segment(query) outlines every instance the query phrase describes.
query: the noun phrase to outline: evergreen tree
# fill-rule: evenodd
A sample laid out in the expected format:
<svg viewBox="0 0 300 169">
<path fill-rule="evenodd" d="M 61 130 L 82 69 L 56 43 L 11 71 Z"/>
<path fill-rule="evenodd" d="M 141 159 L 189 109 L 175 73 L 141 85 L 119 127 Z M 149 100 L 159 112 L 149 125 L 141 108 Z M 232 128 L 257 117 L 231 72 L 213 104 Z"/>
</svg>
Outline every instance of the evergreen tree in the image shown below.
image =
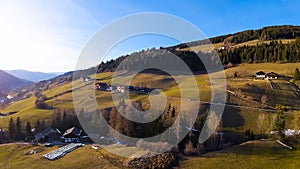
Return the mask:
<svg viewBox="0 0 300 169">
<path fill-rule="evenodd" d="M 16 126 L 16 140 L 20 140 L 23 139 L 23 136 L 22 129 L 21 121 L 20 117 L 17 117 Z"/>
<path fill-rule="evenodd" d="M 13 140 L 17 139 L 16 138 L 16 125 L 12 117 L 9 122 L 8 131 L 9 129 L 10 138 Z"/>
<path fill-rule="evenodd" d="M 62 122 L 61 126 L 61 130 L 64 131 L 71 127 L 70 122 L 67 116 L 67 112 L 68 111 L 64 110 L 61 120 L 61 124 Z"/>
<path fill-rule="evenodd" d="M 77 117 L 82 127 L 83 126 L 87 126 L 89 122 L 90 121 L 88 117 L 85 116 L 85 109 L 84 111 L 83 107 L 77 115 Z"/>
<path fill-rule="evenodd" d="M 37 133 L 41 132 L 41 124 L 39 119 L 38 119 L 35 126 L 35 133 Z"/>
<path fill-rule="evenodd" d="M 40 126 L 40 130 L 43 131 L 45 130 L 47 126 L 46 127 L 46 123 L 45 120 L 42 120 L 42 122 Z"/>
<path fill-rule="evenodd" d="M 26 133 L 26 137 L 32 136 L 32 131 L 31 133 L 32 128 L 30 122 L 27 122 L 26 125 L 26 130 L 25 128 L 26 132 L 25 135 Z"/>
<path fill-rule="evenodd" d="M 102 116 L 100 111 L 98 110 L 96 110 L 93 114 L 92 120 L 91 121 L 89 125 L 89 129 L 95 133 L 100 134 L 102 136 L 106 136 L 108 133 L 108 126 L 106 124 L 104 117 L 100 117 Z"/>
</svg>

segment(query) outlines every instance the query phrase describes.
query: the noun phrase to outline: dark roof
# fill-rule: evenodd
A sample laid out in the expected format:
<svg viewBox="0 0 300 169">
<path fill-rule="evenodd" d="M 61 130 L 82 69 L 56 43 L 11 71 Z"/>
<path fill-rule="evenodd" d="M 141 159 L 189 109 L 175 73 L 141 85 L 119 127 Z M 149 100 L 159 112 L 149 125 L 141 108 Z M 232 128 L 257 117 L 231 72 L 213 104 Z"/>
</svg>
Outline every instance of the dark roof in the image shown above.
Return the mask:
<svg viewBox="0 0 300 169">
<path fill-rule="evenodd" d="M 265 75 L 266 73 L 262 71 L 260 71 L 255 74 L 257 75 Z"/>
<path fill-rule="evenodd" d="M 82 130 L 78 128 L 74 127 L 71 128 L 65 131 L 66 132 L 62 135 L 65 136 L 72 134 L 76 136 L 80 136 L 82 132 Z"/>
<path fill-rule="evenodd" d="M 109 86 L 105 83 L 104 83 L 99 82 L 95 83 L 95 85 L 104 86 Z"/>
<path fill-rule="evenodd" d="M 268 73 L 265 75 L 268 77 L 278 77 L 279 75 L 279 74 L 272 72 Z"/>
<path fill-rule="evenodd" d="M 34 135 L 35 139 L 40 140 L 38 139 L 44 138 L 44 137 L 49 135 L 53 133 L 58 134 L 60 134 L 60 131 L 58 129 L 48 128 L 43 131 Z"/>
</svg>

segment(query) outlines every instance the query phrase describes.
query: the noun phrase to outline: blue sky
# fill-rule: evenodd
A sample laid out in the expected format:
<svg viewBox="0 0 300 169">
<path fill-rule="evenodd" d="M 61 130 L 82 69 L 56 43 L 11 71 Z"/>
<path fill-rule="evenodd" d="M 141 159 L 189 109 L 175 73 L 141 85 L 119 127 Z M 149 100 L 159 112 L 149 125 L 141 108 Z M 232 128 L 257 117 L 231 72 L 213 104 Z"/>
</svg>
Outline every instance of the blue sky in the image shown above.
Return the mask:
<svg viewBox="0 0 300 169">
<path fill-rule="evenodd" d="M 187 20 L 198 27 L 205 35 L 209 37 L 251 29 L 257 29 L 265 26 L 274 25 L 283 25 L 287 24 L 300 25 L 300 2 L 296 0 L 268 0 L 264 1 L 252 0 L 239 1 L 229 0 L 220 1 L 212 0 L 197 1 L 171 0 L 157 1 L 159 0 L 145 1 L 113 0 L 102 1 L 80 0 L 62 0 L 45 1 L 31 0 L 25 1 L 3 0 L 0 4 L 0 54 L 1 58 L 0 69 L 25 69 L 34 71 L 57 72 L 73 70 L 80 52 L 84 45 L 95 32 L 108 23 L 121 17 L 132 14 L 142 12 L 159 12 L 172 14 Z M 118 45 L 110 52 L 107 59 L 135 51 L 145 48 L 174 45 L 178 41 L 166 37 L 151 35 L 142 36 L 129 38 Z"/>
</svg>

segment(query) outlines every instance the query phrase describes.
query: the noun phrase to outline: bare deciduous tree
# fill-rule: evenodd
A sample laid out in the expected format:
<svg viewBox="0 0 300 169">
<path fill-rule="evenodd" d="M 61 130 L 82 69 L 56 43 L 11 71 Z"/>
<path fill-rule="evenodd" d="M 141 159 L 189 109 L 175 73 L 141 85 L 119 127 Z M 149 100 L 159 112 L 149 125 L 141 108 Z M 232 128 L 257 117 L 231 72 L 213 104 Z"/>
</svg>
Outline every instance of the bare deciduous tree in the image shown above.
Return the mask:
<svg viewBox="0 0 300 169">
<path fill-rule="evenodd" d="M 257 124 L 257 126 L 261 134 L 265 133 L 264 132 L 265 126 L 265 121 L 266 115 L 263 113 L 262 113 L 258 115 Z"/>
<path fill-rule="evenodd" d="M 262 104 L 266 104 L 268 100 L 267 96 L 265 95 L 264 94 L 261 98 L 261 102 Z"/>
<path fill-rule="evenodd" d="M 299 114 L 295 114 L 294 117 L 295 118 L 291 121 L 291 125 L 293 129 L 298 130 L 299 130 L 300 120 L 300 115 Z"/>
<path fill-rule="evenodd" d="M 268 131 L 269 136 L 271 132 L 273 130 L 274 130 L 276 124 L 277 114 L 271 114 L 268 119 L 268 129 L 267 127 Z"/>
</svg>

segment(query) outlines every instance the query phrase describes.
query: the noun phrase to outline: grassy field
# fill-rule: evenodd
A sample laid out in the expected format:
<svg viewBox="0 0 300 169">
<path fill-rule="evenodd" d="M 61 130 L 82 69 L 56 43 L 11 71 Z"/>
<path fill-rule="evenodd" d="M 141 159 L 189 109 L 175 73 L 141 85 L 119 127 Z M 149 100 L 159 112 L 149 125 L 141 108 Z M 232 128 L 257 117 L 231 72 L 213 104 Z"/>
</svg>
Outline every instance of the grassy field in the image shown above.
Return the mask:
<svg viewBox="0 0 300 169">
<path fill-rule="evenodd" d="M 177 51 L 195 51 L 208 52 L 214 49 L 218 49 L 222 47 L 223 45 L 224 47 L 224 43 L 222 41 L 221 43 L 209 44 L 199 46 L 195 46 L 188 48 L 177 49 L 179 50 Z"/>
<path fill-rule="evenodd" d="M 240 90 L 244 98 L 243 101 L 252 100 L 259 102 L 264 94 L 268 96 L 268 100 L 267 103 L 273 106 L 277 104 L 285 104 L 292 103 L 295 105 L 300 105 L 298 99 L 292 92 L 285 90 L 273 90 L 269 82 L 262 80 L 254 80 L 242 77 L 234 78 L 231 76 L 236 72 L 242 76 L 251 76 L 261 70 L 267 72 L 273 71 L 281 75 L 292 77 L 295 68 L 300 67 L 300 63 L 289 63 L 285 64 L 269 63 L 262 63 L 258 64 L 242 64 L 232 68 L 226 69 L 225 73 L 227 77 L 227 88 Z M 179 85 L 184 86 L 181 90 L 171 76 L 143 73 L 134 77 L 131 84 L 135 86 L 144 86 L 148 87 L 159 88 L 165 91 L 164 94 L 170 97 L 181 97 L 180 92 L 185 92 L 191 98 L 196 97 L 195 92 L 191 86 L 194 79 L 197 83 L 201 101 L 210 101 L 211 97 L 211 83 L 208 75 L 206 74 L 194 75 L 195 78 L 181 75 L 176 77 L 179 79 Z M 3 128 L 7 128 L 9 119 L 12 117 L 15 119 L 19 116 L 23 122 L 29 121 L 35 124 L 37 120 L 50 119 L 53 112 L 53 110 L 45 110 L 37 109 L 34 104 L 35 99 L 34 95 L 30 98 L 13 103 L 6 108 L 0 111 L 0 112 L 7 113 L 13 111 L 19 111 L 18 113 L 8 117 L 4 117 L 0 118 L 0 126 Z M 73 108 L 73 99 L 71 91 L 72 87 L 72 82 L 49 86 L 49 88 L 42 93 L 51 99 L 46 102 L 56 108 Z M 110 93 L 108 92 L 95 91 L 96 99 L 100 108 L 104 108 L 113 106 L 113 104 Z M 114 74 L 111 72 L 93 75 L 91 77 L 99 79 L 98 81 L 110 83 Z M 149 104 L 148 95 L 130 94 L 131 100 L 141 100 L 144 104 L 144 108 L 149 108 Z M 79 80 L 74 83 L 83 88 L 88 88 L 87 83 L 94 83 L 92 82 L 80 82 Z M 125 74 L 114 78 L 115 82 L 120 82 L 128 78 Z M 180 105 L 176 99 L 169 98 L 168 102 L 176 105 Z M 246 110 L 249 114 L 256 111 Z M 283 84 L 279 84 L 284 88 L 288 87 Z M 237 104 L 239 104 L 239 100 L 237 100 Z"/>
<path fill-rule="evenodd" d="M 210 169 L 227 168 L 225 169 L 246 168 L 256 168 L 263 169 L 272 168 L 279 169 L 294 168 L 296 169 L 300 167 L 300 163 L 299 159 L 300 153 L 299 147 L 294 150 L 289 150 L 272 141 L 253 141 L 217 152 L 208 153 L 198 157 L 186 157 L 186 159 L 182 160 L 180 164 L 180 168 Z M 67 154 L 62 158 L 54 161 L 50 161 L 44 158 L 43 155 L 53 150 L 59 148 L 57 147 L 45 148 L 41 146 L 24 145 L 16 144 L 0 146 L 0 164 L 2 169 L 18 168 L 22 168 L 26 169 L 37 168 L 77 169 L 84 168 L 126 168 L 123 164 L 127 159 L 109 153 L 102 149 L 95 150 L 88 145 L 77 149 Z M 38 149 L 42 151 L 32 155 L 25 155 L 28 151 Z M 115 147 L 116 151 L 128 151 L 128 148 L 124 149 L 119 147 Z M 135 147 L 134 149 L 130 151 L 135 151 Z"/>
<path fill-rule="evenodd" d="M 255 141 L 249 143 L 234 147 L 220 152 L 210 153 L 204 155 L 200 157 L 188 157 L 186 160 L 182 161 L 180 166 L 181 168 L 198 169 L 220 169 L 218 168 L 227 169 L 237 169 L 235 168 L 244 169 L 254 168 L 259 169 L 288 169 L 296 169 L 300 167 L 300 161 L 298 160 L 300 155 L 300 149 L 292 150 L 292 151 L 285 148 L 273 141 Z"/>
<path fill-rule="evenodd" d="M 227 88 L 235 92 L 236 91 L 244 97 L 236 99 L 236 104 L 240 104 L 244 101 L 253 101 L 260 102 L 262 95 L 267 95 L 267 104 L 274 106 L 277 104 L 289 104 L 300 105 L 299 98 L 295 93 L 295 89 L 290 86 L 288 81 L 278 80 L 271 81 L 278 86 L 278 89 L 273 89 L 269 81 L 263 80 L 254 80 L 248 77 L 261 70 L 267 72 L 275 72 L 281 75 L 292 77 L 295 68 L 300 67 L 300 63 L 277 64 L 275 63 L 262 63 L 260 64 L 243 64 L 224 70 L 227 77 Z M 182 162 L 182 168 L 267 168 L 269 163 L 273 165 L 270 168 L 274 167 L 299 168 L 300 163 L 294 158 L 300 155 L 300 150 L 290 151 L 281 148 L 278 144 L 266 142 L 257 142 L 247 145 L 239 146 L 223 152 L 210 154 L 209 156 L 190 158 Z M 102 150 L 95 150 L 87 146 L 78 149 L 55 162 L 46 160 L 41 156 L 54 148 L 46 148 L 44 152 L 29 156 L 24 155 L 27 151 L 37 148 L 29 145 L 10 145 L 6 146 L 0 146 L 0 165 L 6 168 L 43 168 L 47 167 L 52 168 L 86 168 L 87 165 L 91 168 L 124 168 L 120 161 L 120 158 L 107 153 Z M 248 129 L 253 129 L 255 134 L 260 133 L 256 123 L 258 115 L 262 113 L 271 114 L 270 112 L 248 108 L 240 108 L 226 107 L 223 117 L 223 128 L 228 131 L 243 133 Z M 34 125 L 38 119 L 43 120 L 50 120 L 54 110 L 42 110 L 35 107 L 34 102 L 36 98 L 33 96 L 29 98 L 15 102 L 4 109 L 0 111 L 4 113 L 15 111 L 19 111 L 18 113 L 8 117 L 4 117 L 0 118 L 0 126 L 6 129 L 8 126 L 8 122 L 11 117 L 15 119 L 19 116 L 23 123 L 30 121 Z M 168 102 L 179 107 L 180 103 L 176 97 L 180 97 L 180 90 L 178 85 L 170 76 L 164 75 L 157 75 L 144 73 L 136 76 L 133 80 L 131 84 L 135 86 L 144 86 L 162 89 L 168 98 Z M 47 100 L 48 104 L 56 108 L 73 108 L 73 99 L 71 91 L 73 83 L 69 82 L 64 84 L 51 86 L 43 92 L 51 100 Z M 196 96 L 191 85 L 194 79 L 197 83 L 201 101 L 209 101 L 211 97 L 211 83 L 208 75 L 205 74 L 195 75 L 195 78 L 181 75 L 177 77 L 179 80 L 179 85 L 186 86 L 182 89 L 191 98 Z M 110 92 L 100 91 L 95 91 L 96 99 L 100 108 L 110 107 L 113 106 Z M 141 100 L 144 104 L 144 108 L 150 108 L 148 95 L 130 94 L 131 100 Z M 112 79 L 113 73 L 104 73 L 95 75 L 98 81 L 110 83 Z M 291 128 L 290 123 L 297 111 L 285 113 L 286 121 L 286 128 Z M 75 83 L 82 89 L 88 89 L 88 83 L 94 82 L 84 82 L 76 81 Z M 184 103 L 186 112 L 193 110 L 196 106 L 188 103 Z M 115 81 L 120 82 L 127 78 L 125 75 L 116 77 Z M 116 148 L 115 151 L 120 151 L 127 152 L 129 149 Z M 240 77 L 233 78 L 234 71 L 239 73 Z"/>
<path fill-rule="evenodd" d="M 261 71 L 263 71 L 267 73 L 272 72 L 278 73 L 279 75 L 286 76 L 290 76 L 292 77 L 295 71 L 295 69 L 300 67 L 300 63 L 281 63 L 283 64 L 277 63 L 258 63 L 254 64 L 241 64 L 235 67 L 224 70 L 227 77 L 233 77 L 234 73 L 235 72 L 236 72 L 241 76 L 254 76 L 256 72 Z"/>
<path fill-rule="evenodd" d="M 0 110 L 1 112 L 6 113 L 16 111 L 18 111 L 19 112 L 10 116 L 2 117 L 0 119 L 0 126 L 5 129 L 8 127 L 8 123 L 11 117 L 12 118 L 13 118 L 15 121 L 17 117 L 20 117 L 22 121 L 24 126 L 25 126 L 25 122 L 29 121 L 32 123 L 30 124 L 35 124 L 38 118 L 39 119 L 41 120 L 46 119 L 44 120 L 49 119 L 52 114 L 52 110 L 46 110 L 38 109 L 36 108 L 34 102 L 35 102 L 35 98 L 34 96 L 30 97 L 30 98 L 18 101 L 10 105 L 6 108 L 4 110 Z"/>
<path fill-rule="evenodd" d="M 62 158 L 54 161 L 50 161 L 44 158 L 43 155 L 53 150 L 59 148 L 57 147 L 45 148 L 41 146 L 23 145 L 14 144 L 10 145 L 0 146 L 0 164 L 1 168 L 6 169 L 15 169 L 19 168 L 26 169 L 38 168 L 37 169 L 45 168 L 68 169 L 77 169 L 88 168 L 92 169 L 101 168 L 110 168 L 114 169 L 125 168 L 123 162 L 125 159 L 107 152 L 102 149 L 97 150 L 93 149 L 88 145 L 79 148 L 67 154 Z M 25 155 L 29 150 L 39 149 L 43 151 L 32 155 Z"/>
<path fill-rule="evenodd" d="M 221 43 L 209 44 L 207 44 L 198 46 L 194 46 L 189 48 L 177 49 L 180 51 L 195 51 L 208 52 L 214 49 L 218 49 L 225 45 L 223 42 L 219 42 Z M 258 44 L 262 44 L 263 43 L 268 44 L 272 41 L 268 40 L 266 41 L 261 41 L 257 39 L 253 40 L 237 44 L 230 46 L 233 47 L 251 46 L 254 46 Z M 287 44 L 295 41 L 295 39 L 282 39 L 280 40 L 274 40 L 280 42 L 281 40 L 282 44 Z"/>
</svg>

